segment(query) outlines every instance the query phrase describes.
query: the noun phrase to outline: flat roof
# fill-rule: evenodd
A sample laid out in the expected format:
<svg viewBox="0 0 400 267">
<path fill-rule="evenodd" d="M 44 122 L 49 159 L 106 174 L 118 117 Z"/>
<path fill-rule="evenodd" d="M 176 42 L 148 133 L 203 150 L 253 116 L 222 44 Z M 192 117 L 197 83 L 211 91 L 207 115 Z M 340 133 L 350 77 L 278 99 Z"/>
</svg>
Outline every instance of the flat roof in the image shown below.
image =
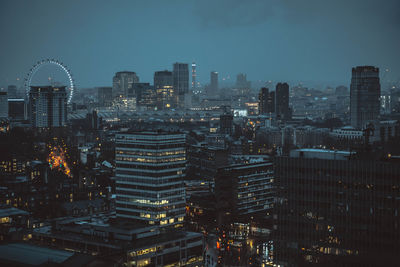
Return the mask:
<svg viewBox="0 0 400 267">
<path fill-rule="evenodd" d="M 19 215 L 29 215 L 29 213 L 23 210 L 18 209 L 14 207 L 10 207 L 6 208 L 0 208 L 0 218 L 12 216 Z"/>
<path fill-rule="evenodd" d="M 19 243 L 11 243 L 13 244 L 0 245 L 0 262 L 6 261 L 19 263 L 33 265 L 40 265 L 50 261 L 58 263 L 62 263 L 72 256 L 74 253 L 62 250 L 52 249 L 29 244 Z"/>
</svg>

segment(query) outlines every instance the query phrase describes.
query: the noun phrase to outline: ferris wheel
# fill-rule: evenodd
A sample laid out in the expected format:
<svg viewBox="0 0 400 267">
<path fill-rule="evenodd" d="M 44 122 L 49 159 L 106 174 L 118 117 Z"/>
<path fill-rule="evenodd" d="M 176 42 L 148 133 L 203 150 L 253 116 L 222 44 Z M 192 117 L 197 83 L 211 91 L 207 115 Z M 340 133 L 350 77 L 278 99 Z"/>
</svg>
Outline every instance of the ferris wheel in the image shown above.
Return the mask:
<svg viewBox="0 0 400 267">
<path fill-rule="evenodd" d="M 29 98 L 29 95 L 32 79 L 36 73 L 42 66 L 49 65 L 54 65 L 58 67 L 64 71 L 68 78 L 69 86 L 68 84 L 67 93 L 67 103 L 70 104 L 74 93 L 75 86 L 73 78 L 71 72 L 66 65 L 59 61 L 54 59 L 44 59 L 40 61 L 39 61 L 32 66 L 25 79 L 25 83 L 24 84 L 26 92 L 27 97 Z"/>
</svg>

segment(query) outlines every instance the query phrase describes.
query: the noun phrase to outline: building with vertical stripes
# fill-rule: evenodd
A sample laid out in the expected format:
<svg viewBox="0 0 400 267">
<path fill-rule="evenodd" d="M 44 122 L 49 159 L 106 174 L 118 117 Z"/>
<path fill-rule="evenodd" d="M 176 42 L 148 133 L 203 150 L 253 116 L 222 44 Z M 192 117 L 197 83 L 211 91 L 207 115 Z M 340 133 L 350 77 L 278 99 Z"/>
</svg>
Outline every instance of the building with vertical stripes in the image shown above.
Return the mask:
<svg viewBox="0 0 400 267">
<path fill-rule="evenodd" d="M 135 221 L 139 221 L 148 225 L 152 225 L 164 227 L 172 226 L 176 227 L 183 226 L 183 222 L 185 213 L 185 191 L 183 179 L 186 167 L 185 134 L 181 133 L 159 132 L 123 132 L 116 135 L 116 191 L 117 195 L 116 204 L 117 217 Z"/>
</svg>

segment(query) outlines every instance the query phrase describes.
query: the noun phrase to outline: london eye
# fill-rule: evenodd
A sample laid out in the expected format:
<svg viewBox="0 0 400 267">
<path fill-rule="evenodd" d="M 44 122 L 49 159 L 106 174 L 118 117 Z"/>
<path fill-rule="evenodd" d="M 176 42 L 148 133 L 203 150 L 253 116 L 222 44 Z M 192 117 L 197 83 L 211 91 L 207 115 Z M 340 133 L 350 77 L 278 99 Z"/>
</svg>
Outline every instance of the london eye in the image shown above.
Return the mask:
<svg viewBox="0 0 400 267">
<path fill-rule="evenodd" d="M 25 79 L 25 83 L 24 84 L 26 92 L 27 97 L 29 97 L 29 94 L 33 78 L 39 69 L 40 69 L 44 66 L 49 65 L 54 65 L 58 67 L 60 69 L 67 75 L 69 84 L 67 90 L 67 103 L 70 104 L 74 93 L 75 86 L 73 78 L 71 72 L 65 64 L 64 64 L 60 61 L 53 59 L 44 59 L 40 61 L 39 61 L 32 66 Z"/>
</svg>

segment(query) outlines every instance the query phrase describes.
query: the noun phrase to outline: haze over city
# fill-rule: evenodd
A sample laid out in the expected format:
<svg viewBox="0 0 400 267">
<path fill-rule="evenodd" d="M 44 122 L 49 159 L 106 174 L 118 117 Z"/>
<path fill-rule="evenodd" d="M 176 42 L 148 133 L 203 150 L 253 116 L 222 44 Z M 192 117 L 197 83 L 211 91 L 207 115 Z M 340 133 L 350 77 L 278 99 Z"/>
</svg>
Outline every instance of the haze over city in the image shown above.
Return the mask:
<svg viewBox="0 0 400 267">
<path fill-rule="evenodd" d="M 0 2 L 0 34 L 2 41 L 0 47 L 0 85 L 4 87 L 18 78 L 23 79 L 33 63 L 44 58 L 58 58 L 73 70 L 78 88 L 111 85 L 110 77 L 115 71 L 128 70 L 137 72 L 142 81 L 151 81 L 154 70 L 169 69 L 171 62 L 196 62 L 198 66 L 198 78 L 204 84 L 208 82 L 209 71 L 219 71 L 221 77 L 233 77 L 238 73 L 247 73 L 250 81 L 263 80 L 303 82 L 308 81 L 329 85 L 349 84 L 351 66 L 359 65 L 373 65 L 389 70 L 386 80 L 400 80 L 399 71 L 398 48 L 400 44 L 400 20 L 398 14 L 400 3 L 395 0 L 319 1 L 315 0 L 295 1 L 228 0 L 212 1 L 9 1 Z"/>
</svg>

